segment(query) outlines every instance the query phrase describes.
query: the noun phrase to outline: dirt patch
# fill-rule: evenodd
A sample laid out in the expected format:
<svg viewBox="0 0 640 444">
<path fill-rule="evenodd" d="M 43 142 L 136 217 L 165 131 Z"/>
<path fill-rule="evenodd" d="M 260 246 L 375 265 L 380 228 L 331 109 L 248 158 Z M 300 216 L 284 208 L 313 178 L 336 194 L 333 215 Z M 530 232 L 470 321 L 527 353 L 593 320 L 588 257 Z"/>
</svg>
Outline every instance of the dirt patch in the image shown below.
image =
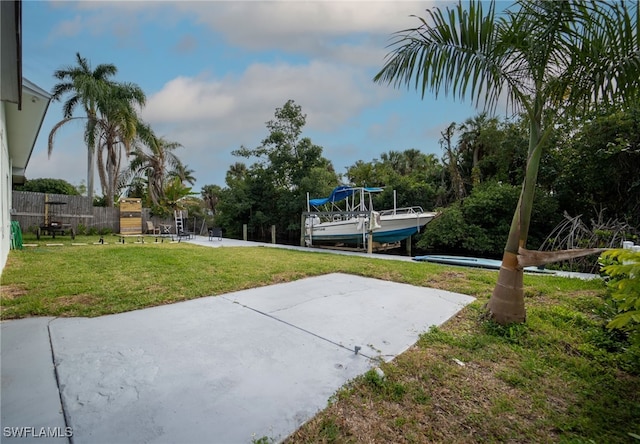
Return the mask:
<svg viewBox="0 0 640 444">
<path fill-rule="evenodd" d="M 284 283 L 293 281 L 299 279 L 303 277 L 304 276 L 297 272 L 284 272 L 280 273 L 277 273 L 273 274 L 271 279 L 272 283 L 273 284 Z"/>
<path fill-rule="evenodd" d="M 441 289 L 447 290 L 451 288 L 452 282 L 457 282 L 462 283 L 468 281 L 467 277 L 464 272 L 450 271 L 445 271 L 436 275 L 431 275 L 424 281 L 424 285 L 432 288 Z"/>
<path fill-rule="evenodd" d="M 25 296 L 28 294 L 27 290 L 19 286 L 15 285 L 2 285 L 0 288 L 0 295 L 3 299 L 12 300 Z"/>
<path fill-rule="evenodd" d="M 77 295 L 73 295 L 60 297 L 56 298 L 52 305 L 62 307 L 66 307 L 74 305 L 84 305 L 89 306 L 94 304 L 99 301 L 100 298 L 93 295 L 87 294 L 79 294 Z"/>
</svg>

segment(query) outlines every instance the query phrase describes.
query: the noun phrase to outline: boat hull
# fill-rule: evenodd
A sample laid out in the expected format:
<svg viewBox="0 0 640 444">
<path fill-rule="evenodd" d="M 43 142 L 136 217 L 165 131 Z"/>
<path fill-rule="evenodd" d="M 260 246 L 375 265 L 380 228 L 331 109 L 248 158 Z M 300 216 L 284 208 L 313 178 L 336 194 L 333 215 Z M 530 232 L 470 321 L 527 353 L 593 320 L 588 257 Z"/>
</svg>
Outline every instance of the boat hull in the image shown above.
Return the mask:
<svg viewBox="0 0 640 444">
<path fill-rule="evenodd" d="M 316 244 L 339 243 L 351 245 L 365 244 L 369 238 L 368 219 L 351 218 L 351 219 L 320 223 L 307 226 L 305 238 L 308 244 Z M 379 227 L 372 229 L 372 236 L 373 242 L 384 243 L 394 243 L 405 239 L 416 233 L 435 217 L 435 213 L 418 213 L 410 214 L 380 216 Z"/>
</svg>

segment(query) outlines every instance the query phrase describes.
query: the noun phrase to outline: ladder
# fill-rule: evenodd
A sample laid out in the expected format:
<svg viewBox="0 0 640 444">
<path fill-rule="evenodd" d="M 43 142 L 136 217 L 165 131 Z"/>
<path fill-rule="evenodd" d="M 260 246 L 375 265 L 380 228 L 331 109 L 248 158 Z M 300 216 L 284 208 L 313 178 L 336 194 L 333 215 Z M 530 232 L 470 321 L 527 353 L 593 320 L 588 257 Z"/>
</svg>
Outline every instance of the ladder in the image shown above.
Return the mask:
<svg viewBox="0 0 640 444">
<path fill-rule="evenodd" d="M 178 238 L 178 241 L 180 241 L 182 237 L 186 237 L 188 240 L 191 236 L 191 232 L 190 234 L 185 228 L 186 218 L 184 213 L 180 210 L 175 210 L 174 213 L 175 224 L 176 230 L 176 234 Z"/>
</svg>

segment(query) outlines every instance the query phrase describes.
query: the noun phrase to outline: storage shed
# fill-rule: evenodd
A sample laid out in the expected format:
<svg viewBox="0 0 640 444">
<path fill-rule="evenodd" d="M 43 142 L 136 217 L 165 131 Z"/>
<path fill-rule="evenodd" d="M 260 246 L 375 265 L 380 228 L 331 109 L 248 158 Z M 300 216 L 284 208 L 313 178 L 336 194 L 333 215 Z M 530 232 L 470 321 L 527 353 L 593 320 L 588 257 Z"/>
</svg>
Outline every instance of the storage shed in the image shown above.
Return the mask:
<svg viewBox="0 0 640 444">
<path fill-rule="evenodd" d="M 124 198 L 120 200 L 120 235 L 140 235 L 143 233 L 142 226 L 142 200 L 139 198 Z"/>
</svg>

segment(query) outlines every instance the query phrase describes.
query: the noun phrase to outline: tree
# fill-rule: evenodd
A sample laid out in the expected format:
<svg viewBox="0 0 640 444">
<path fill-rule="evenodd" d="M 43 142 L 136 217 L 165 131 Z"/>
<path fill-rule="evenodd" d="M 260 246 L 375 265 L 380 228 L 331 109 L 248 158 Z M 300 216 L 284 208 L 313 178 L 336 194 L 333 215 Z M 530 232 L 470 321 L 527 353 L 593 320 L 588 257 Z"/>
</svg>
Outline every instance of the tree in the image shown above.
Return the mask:
<svg viewBox="0 0 640 444">
<path fill-rule="evenodd" d="M 586 0 L 549 2 L 519 1 L 501 15 L 496 14 L 495 1 L 485 10 L 480 0 L 471 0 L 466 10 L 461 1 L 453 8 L 427 10 L 427 18 L 421 18 L 419 27 L 398 32 L 383 69 L 374 77 L 374 81 L 401 86 L 413 86 L 424 95 L 427 90 L 463 98 L 469 95 L 475 105 L 492 112 L 502 98 L 527 116 L 529 127 L 529 141 L 525 176 L 505 247 L 497 284 L 487 305 L 490 314 L 497 323 L 525 322 L 526 317 L 523 287 L 523 267 L 537 177 L 543 147 L 553 128 L 558 115 L 580 115 L 602 102 L 627 104 L 637 100 L 640 80 L 640 38 L 638 34 L 638 6 L 619 2 L 591 2 Z M 553 262 L 553 256 L 544 259 Z"/>
<path fill-rule="evenodd" d="M 406 207 L 419 205 L 429 210 L 435 206 L 435 196 L 442 169 L 435 155 L 423 153 L 416 149 L 408 149 L 404 151 L 391 151 L 380 154 L 380 158 L 367 163 L 360 160 L 353 165 L 347 168 L 347 176 L 350 182 L 362 186 L 371 186 L 386 187 L 385 191 L 374 196 L 374 207 L 383 208 L 392 208 L 395 202 L 397 207 Z"/>
<path fill-rule="evenodd" d="M 148 125 L 140 125 L 138 131 L 138 142 L 132 152 L 132 159 L 129 165 L 129 172 L 128 179 L 135 183 L 136 179 L 142 179 L 146 182 L 147 196 L 151 205 L 156 206 L 161 206 L 165 197 L 165 188 L 170 184 L 175 188 L 174 179 L 183 184 L 182 178 L 176 174 L 171 174 L 175 171 L 184 169 L 179 159 L 173 151 L 182 145 L 176 142 L 170 142 L 162 137 L 156 136 Z"/>
<path fill-rule="evenodd" d="M 601 212 L 605 214 L 607 219 L 627 220 L 632 226 L 640 226 L 640 152 L 640 108 L 625 111 L 604 112 L 572 125 L 572 137 L 562 143 L 562 150 L 554 153 L 560 173 L 554 177 L 554 191 L 563 209 L 573 216 L 583 215 L 583 220 L 597 219 Z"/>
<path fill-rule="evenodd" d="M 306 207 L 306 192 L 313 194 L 325 190 L 328 182 L 333 186 L 337 185 L 338 179 L 331 162 L 322 156 L 322 147 L 314 144 L 309 138 L 301 137 L 306 118 L 300 106 L 292 100 L 288 100 L 282 108 L 276 108 L 275 119 L 266 123 L 269 134 L 256 149 L 242 147 L 232 153 L 237 156 L 256 159 L 255 163 L 248 169 L 242 164 L 236 164 L 227 173 L 227 184 L 237 187 L 235 198 L 226 192 L 220 206 L 222 220 L 229 222 L 243 220 L 247 221 L 249 228 L 260 236 L 268 232 L 270 225 L 277 225 L 283 231 L 287 230 L 289 239 L 299 238 L 300 222 L 300 214 Z M 311 176 L 320 181 L 315 184 L 306 179 Z M 318 169 L 326 170 L 330 174 L 318 174 Z"/>
<path fill-rule="evenodd" d="M 64 105 L 65 118 L 54 126 L 49 136 L 49 156 L 52 151 L 55 134 L 61 127 L 73 119 L 82 118 L 87 119 L 84 136 L 89 153 L 88 192 L 90 196 L 93 191 L 93 153 L 97 154 L 97 165 L 103 194 L 107 206 L 113 206 L 115 193 L 120 184 L 119 178 L 122 154 L 122 147 L 129 154 L 139 121 L 136 108 L 144 105 L 146 98 L 141 88 L 133 83 L 111 81 L 107 78 L 117 73 L 117 69 L 112 65 L 99 65 L 94 72 L 85 58 L 77 54 L 78 67 L 69 67 L 56 71 L 54 76 L 61 80 L 69 80 L 54 86 L 53 97 L 58 99 L 64 94 L 70 92 L 75 93 Z M 87 114 L 83 117 L 72 117 L 73 111 L 78 104 L 82 104 Z"/>
<path fill-rule="evenodd" d="M 25 184 L 15 188 L 20 191 L 24 191 L 70 195 L 78 195 L 79 193 L 77 189 L 73 185 L 66 181 L 61 179 L 45 178 L 39 178 L 37 179 L 27 180 Z"/>
<path fill-rule="evenodd" d="M 54 72 L 54 77 L 61 81 L 54 86 L 52 92 L 52 100 L 61 100 L 63 95 L 72 94 L 63 105 L 63 121 L 59 122 L 50 132 L 48 152 L 50 157 L 53 147 L 53 137 L 58 128 L 72 119 L 74 110 L 78 105 L 82 106 L 87 118 L 87 123 L 85 129 L 85 141 L 87 145 L 87 195 L 93 201 L 94 173 L 95 134 L 94 129 L 96 122 L 97 102 L 109 87 L 111 82 L 110 78 L 118 72 L 114 64 L 100 64 L 92 71 L 89 62 L 78 53 L 76 53 L 77 66 L 67 66 Z"/>
<path fill-rule="evenodd" d="M 497 117 L 489 118 L 487 113 L 483 112 L 476 116 L 468 119 L 457 128 L 462 132 L 460 139 L 460 147 L 468 161 L 471 165 L 470 170 L 470 174 L 471 183 L 474 187 L 480 183 L 482 179 L 480 164 L 482 159 L 492 147 L 496 140 L 496 133 L 498 122 Z"/>
<path fill-rule="evenodd" d="M 211 216 L 215 217 L 218 203 L 219 203 L 222 192 L 222 188 L 217 185 L 204 185 L 201 190 L 201 197 L 203 201 L 206 208 Z"/>
<path fill-rule="evenodd" d="M 136 108 L 144 105 L 146 99 L 144 93 L 140 87 L 131 83 L 112 83 L 106 92 L 97 102 L 98 112 L 96 116 L 96 125 L 95 130 L 99 136 L 97 148 L 97 164 L 103 192 L 108 207 L 114 205 L 116 191 L 125 186 L 120 176 L 121 172 L 122 150 L 128 156 L 131 152 L 138 130 L 146 127 L 138 116 Z"/>
<path fill-rule="evenodd" d="M 459 166 L 461 162 L 460 157 L 460 152 L 456 150 L 453 144 L 453 137 L 455 132 L 456 126 L 455 122 L 452 122 L 445 130 L 440 133 L 442 137 L 439 142 L 445 151 L 443 158 L 444 167 L 442 181 L 444 185 L 444 172 L 448 173 L 449 178 L 451 185 L 449 188 L 450 192 L 447 194 L 451 194 L 454 201 L 461 200 L 466 196 L 467 192 L 464 185 L 464 181 Z M 445 197 L 445 200 L 450 200 Z"/>
<path fill-rule="evenodd" d="M 512 218 L 513 209 L 519 198 L 519 187 L 495 181 L 486 181 L 473 188 L 469 196 L 443 209 L 440 216 L 431 222 L 417 243 L 418 248 L 434 250 L 438 252 L 453 252 L 465 254 L 498 257 L 506 240 Z M 558 210 L 557 201 L 540 189 L 536 189 L 537 204 L 532 213 L 532 226 L 528 241 L 535 248 L 539 247 L 558 222 L 561 214 Z"/>
<path fill-rule="evenodd" d="M 186 165 L 179 161 L 168 173 L 168 175 L 171 179 L 177 177 L 183 183 L 187 183 L 191 185 L 195 185 L 196 179 L 193 174 L 195 171 L 191 169 Z"/>
</svg>

